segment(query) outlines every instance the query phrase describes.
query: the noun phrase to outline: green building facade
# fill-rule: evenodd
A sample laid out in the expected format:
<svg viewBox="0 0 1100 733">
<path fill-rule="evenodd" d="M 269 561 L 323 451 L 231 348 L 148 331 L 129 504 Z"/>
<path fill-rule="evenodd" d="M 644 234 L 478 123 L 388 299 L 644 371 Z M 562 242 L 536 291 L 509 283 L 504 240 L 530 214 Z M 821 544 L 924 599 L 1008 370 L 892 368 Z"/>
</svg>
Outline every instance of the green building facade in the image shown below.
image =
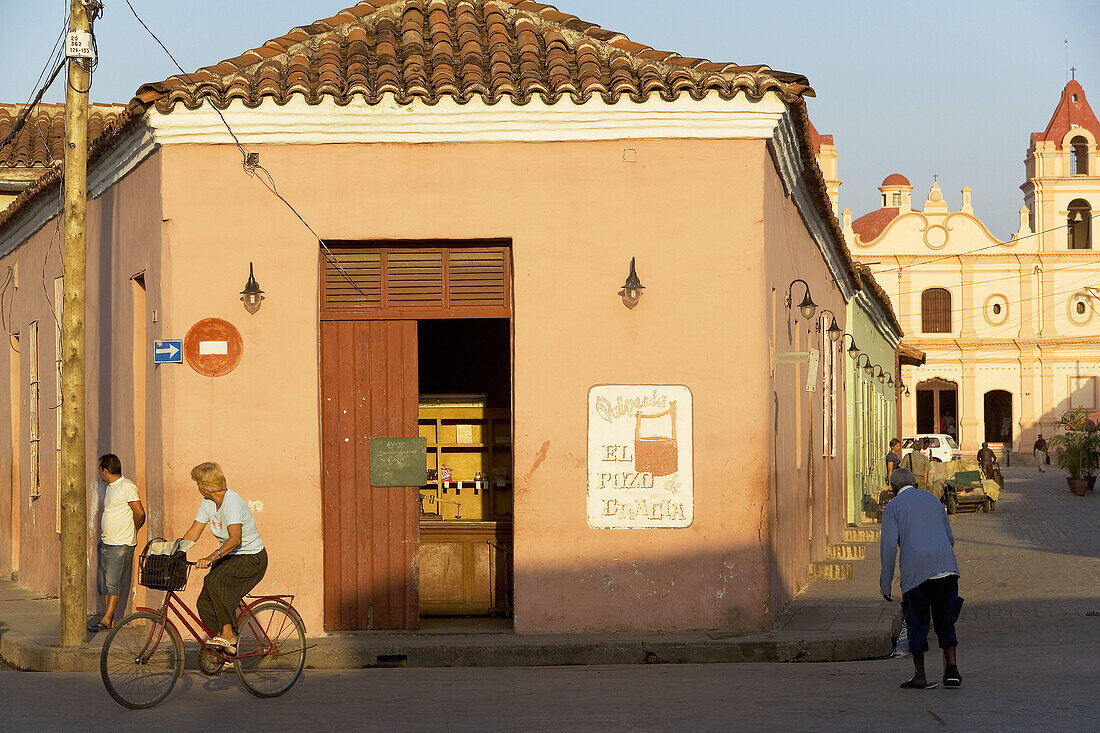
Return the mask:
<svg viewBox="0 0 1100 733">
<path fill-rule="evenodd" d="M 850 524 L 859 524 L 864 518 L 865 497 L 876 497 L 886 484 L 885 461 L 890 439 L 899 435 L 897 401 L 900 378 L 897 363 L 898 346 L 903 334 L 889 304 L 888 298 L 871 276 L 867 273 L 860 275 L 864 286 L 847 302 L 847 335 L 843 338 L 845 351 L 848 490 L 847 519 Z M 853 342 L 858 351 L 853 358 Z"/>
</svg>

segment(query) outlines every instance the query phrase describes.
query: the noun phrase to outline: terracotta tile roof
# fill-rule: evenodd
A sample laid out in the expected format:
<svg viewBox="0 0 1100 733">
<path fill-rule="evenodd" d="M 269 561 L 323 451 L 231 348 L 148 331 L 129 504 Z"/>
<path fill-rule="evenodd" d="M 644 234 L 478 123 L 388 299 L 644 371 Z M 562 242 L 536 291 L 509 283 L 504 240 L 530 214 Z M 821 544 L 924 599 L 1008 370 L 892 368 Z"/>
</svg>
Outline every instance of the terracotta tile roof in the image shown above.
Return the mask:
<svg viewBox="0 0 1100 733">
<path fill-rule="evenodd" d="M 854 290 L 860 290 L 861 283 L 857 270 L 857 264 L 852 258 L 839 222 L 833 210 L 833 205 L 828 193 L 826 181 L 818 163 L 811 139 L 811 125 L 805 101 L 801 100 L 791 106 L 793 121 L 797 131 L 801 157 L 804 163 L 802 177 L 813 197 L 818 215 L 830 230 L 831 238 L 839 256 L 845 267 L 844 275 L 848 285 Z"/>
<path fill-rule="evenodd" d="M 809 125 L 809 132 L 811 139 L 813 150 L 815 155 L 820 153 L 822 145 L 834 145 L 834 139 L 833 135 L 823 135 L 819 133 L 810 120 Z"/>
<path fill-rule="evenodd" d="M 0 176 L 4 167 L 45 168 L 63 159 L 64 123 L 64 104 L 40 104 L 28 118 L 22 129 L 17 133 L 12 143 L 0 150 Z M 117 121 L 126 106 L 99 104 L 89 106 L 88 139 L 92 141 L 101 136 L 107 127 Z M 25 105 L 0 104 L 0 140 L 6 138 L 23 111 Z"/>
<path fill-rule="evenodd" d="M 880 186 L 911 186 L 910 181 L 903 175 L 899 173 L 892 173 L 885 178 Z"/>
<path fill-rule="evenodd" d="M 89 116 L 89 166 L 103 155 L 130 129 L 141 119 L 142 110 L 133 106 L 109 105 L 90 105 Z M 31 183 L 4 210 L 0 211 L 0 230 L 21 213 L 38 195 L 59 185 L 62 179 L 62 165 L 51 165 L 43 169 L 43 173 Z M 94 128 L 92 121 L 93 117 L 99 118 Z M 92 135 L 94 129 L 98 129 L 98 134 Z M 63 121 L 63 113 L 59 116 Z M 26 126 L 20 135 L 26 131 Z"/>
<path fill-rule="evenodd" d="M 464 103 L 478 96 L 491 104 L 507 97 L 521 104 L 538 97 L 551 103 L 568 96 L 579 103 L 598 96 L 612 103 L 624 96 L 639 102 L 655 94 L 668 101 L 685 93 L 697 99 L 713 91 L 728 99 L 739 93 L 757 99 L 772 90 L 788 103 L 814 94 L 805 77 L 757 66 L 716 63 L 657 50 L 533 0 L 368 0 L 270 41 L 235 58 L 138 89 L 136 99 L 165 113 L 180 103 L 193 110 L 207 100 L 222 108 L 237 98 L 252 108 L 268 97 L 281 104 L 298 94 L 313 104 L 328 96 L 342 104 L 359 95 L 373 105 L 391 93 L 400 104 L 418 100 L 433 103 L 446 96 Z"/>
<path fill-rule="evenodd" d="M 863 263 L 855 263 L 854 269 L 858 274 L 861 289 L 869 290 L 878 301 L 888 316 L 889 323 L 900 336 L 905 334 L 897 318 L 888 295 L 874 277 L 868 266 Z"/>
<path fill-rule="evenodd" d="M 1100 123 L 1087 101 L 1084 91 L 1079 82 L 1071 79 L 1064 88 L 1059 103 L 1044 132 L 1032 134 L 1032 142 L 1045 141 L 1054 142 L 1060 148 L 1063 139 L 1073 126 L 1089 129 L 1095 139 L 1100 140 Z M 1077 102 L 1073 101 L 1073 95 L 1077 95 Z"/>
<path fill-rule="evenodd" d="M 863 242 L 869 242 L 877 238 L 890 222 L 898 216 L 900 211 L 899 207 L 886 207 L 869 213 L 853 221 L 851 226 L 855 233 L 859 235 Z"/>
<path fill-rule="evenodd" d="M 567 96 L 580 102 L 598 95 L 611 102 L 627 97 L 641 101 L 653 94 L 670 101 L 685 93 L 697 99 L 713 91 L 726 99 L 741 93 L 756 100 L 771 90 L 790 105 L 804 165 L 803 176 L 813 196 L 819 216 L 832 227 L 832 239 L 846 270 L 842 275 L 853 290 L 861 287 L 815 158 L 804 97 L 815 95 L 804 77 L 766 67 L 716 63 L 655 50 L 533 0 L 368 0 L 328 18 L 294 30 L 240 56 L 186 75 L 142 86 L 130 103 L 90 146 L 89 163 L 93 163 L 137 124 L 151 105 L 166 112 L 180 102 L 193 109 L 208 101 L 223 108 L 236 98 L 253 107 L 269 97 L 281 103 L 298 93 L 314 104 L 327 95 L 344 104 L 358 94 L 374 104 L 389 92 L 402 104 L 418 99 L 433 103 L 446 95 L 463 102 L 478 96 L 493 103 L 507 96 L 522 104 L 537 96 L 552 102 Z M 0 231 L 41 193 L 60 182 L 59 169 L 53 168 L 22 193 L 0 216 Z"/>
</svg>

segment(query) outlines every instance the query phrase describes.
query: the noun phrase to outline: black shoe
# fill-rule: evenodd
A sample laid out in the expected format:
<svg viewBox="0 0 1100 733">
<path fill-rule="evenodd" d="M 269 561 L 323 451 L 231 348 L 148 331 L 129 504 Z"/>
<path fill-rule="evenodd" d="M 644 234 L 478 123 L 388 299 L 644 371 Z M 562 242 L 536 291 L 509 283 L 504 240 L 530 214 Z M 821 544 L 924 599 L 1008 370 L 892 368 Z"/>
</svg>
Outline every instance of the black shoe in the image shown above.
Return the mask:
<svg viewBox="0 0 1100 733">
<path fill-rule="evenodd" d="M 948 688 L 957 688 L 961 686 L 961 676 L 957 667 L 953 665 L 945 667 L 943 682 L 944 686 Z"/>
</svg>

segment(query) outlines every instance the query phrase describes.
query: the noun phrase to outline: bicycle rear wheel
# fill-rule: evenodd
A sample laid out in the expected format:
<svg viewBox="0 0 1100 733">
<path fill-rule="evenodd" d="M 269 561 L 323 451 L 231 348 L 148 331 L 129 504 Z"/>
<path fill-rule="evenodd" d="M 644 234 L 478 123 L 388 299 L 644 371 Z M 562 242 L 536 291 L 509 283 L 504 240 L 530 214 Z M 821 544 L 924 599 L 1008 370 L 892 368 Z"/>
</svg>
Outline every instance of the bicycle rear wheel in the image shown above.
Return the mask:
<svg viewBox="0 0 1100 733">
<path fill-rule="evenodd" d="M 127 616 L 112 629 L 105 640 L 101 655 L 101 674 L 105 687 L 115 701 L 132 710 L 152 707 L 165 699 L 182 673 L 183 663 L 183 647 L 181 638 L 175 628 L 166 623 L 165 617 L 151 612 L 139 612 Z"/>
<path fill-rule="evenodd" d="M 237 647 L 236 672 L 243 686 L 251 693 L 259 697 L 274 697 L 283 694 L 295 684 L 304 668 L 306 640 L 304 624 L 295 610 L 287 604 L 276 601 L 262 602 L 252 609 L 252 617 L 245 613 L 241 619 Z"/>
</svg>

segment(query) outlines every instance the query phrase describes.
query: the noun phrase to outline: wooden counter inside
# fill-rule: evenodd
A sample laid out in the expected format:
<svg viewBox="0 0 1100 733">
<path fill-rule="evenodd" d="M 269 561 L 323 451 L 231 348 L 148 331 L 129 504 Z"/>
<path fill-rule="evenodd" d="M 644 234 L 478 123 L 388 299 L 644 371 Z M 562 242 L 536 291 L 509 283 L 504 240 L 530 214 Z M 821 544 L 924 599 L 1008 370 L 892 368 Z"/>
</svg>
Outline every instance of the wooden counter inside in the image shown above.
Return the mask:
<svg viewBox="0 0 1100 733">
<path fill-rule="evenodd" d="M 457 521 L 421 520 L 418 552 L 420 615 L 507 615 L 511 613 L 512 521 Z"/>
</svg>

